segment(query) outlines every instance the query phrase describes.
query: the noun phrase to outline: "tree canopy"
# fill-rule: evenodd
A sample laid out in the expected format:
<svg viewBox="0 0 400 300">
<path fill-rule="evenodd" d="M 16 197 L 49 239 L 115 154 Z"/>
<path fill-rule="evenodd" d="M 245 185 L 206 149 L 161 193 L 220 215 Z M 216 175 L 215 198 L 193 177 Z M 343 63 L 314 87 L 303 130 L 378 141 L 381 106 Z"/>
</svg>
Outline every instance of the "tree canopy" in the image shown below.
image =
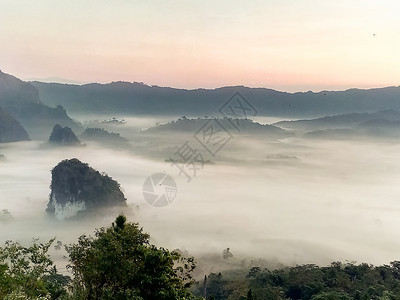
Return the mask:
<svg viewBox="0 0 400 300">
<path fill-rule="evenodd" d="M 119 299 L 124 300 L 157 299 L 161 300 L 178 299 L 193 299 L 192 295 L 188 289 L 193 283 L 192 274 L 196 266 L 193 257 L 183 257 L 177 252 L 157 247 L 150 243 L 150 236 L 136 223 L 127 223 L 125 216 L 119 215 L 109 228 L 96 229 L 94 237 L 83 235 L 79 237 L 78 242 L 65 247 L 69 255 L 70 263 L 68 267 L 72 272 L 73 278 L 59 274 L 47 252 L 55 239 L 43 244 L 35 239 L 30 247 L 25 247 L 17 242 L 7 241 L 4 246 L 0 248 L 0 299 Z"/>
<path fill-rule="evenodd" d="M 47 253 L 54 239 L 46 243 L 40 243 L 35 239 L 30 247 L 26 247 L 17 242 L 7 241 L 3 247 L 0 247 L 0 299 L 54 299 L 67 295 L 65 287 L 69 281 L 69 277 L 58 274 L 53 262 L 50 258 Z"/>
<path fill-rule="evenodd" d="M 191 274 L 195 267 L 194 259 L 181 257 L 177 252 L 171 252 L 164 248 L 159 248 L 150 243 L 148 234 L 143 232 L 137 223 L 127 223 L 125 216 L 119 215 L 111 227 L 97 229 L 94 237 L 83 236 L 79 237 L 78 242 L 66 247 L 71 262 L 69 266 L 74 275 L 74 292 L 76 297 L 84 299 L 159 299 L 188 299 L 192 296 L 187 289 L 192 283 Z"/>
<path fill-rule="evenodd" d="M 361 300 L 375 299 L 380 300 L 400 300 L 400 262 L 396 261 L 389 265 L 375 266 L 368 264 L 360 264 L 335 262 L 328 266 L 321 267 L 312 264 L 289 267 L 274 270 L 262 269 L 256 266 L 252 267 L 244 279 L 242 275 L 234 278 L 228 274 L 210 274 L 207 278 L 206 284 L 199 282 L 193 289 L 194 294 L 202 296 L 206 287 L 207 293 L 207 298 L 216 300 L 229 299 L 250 300 L 248 299 L 281 300 L 348 300 L 352 299 Z"/>
</svg>

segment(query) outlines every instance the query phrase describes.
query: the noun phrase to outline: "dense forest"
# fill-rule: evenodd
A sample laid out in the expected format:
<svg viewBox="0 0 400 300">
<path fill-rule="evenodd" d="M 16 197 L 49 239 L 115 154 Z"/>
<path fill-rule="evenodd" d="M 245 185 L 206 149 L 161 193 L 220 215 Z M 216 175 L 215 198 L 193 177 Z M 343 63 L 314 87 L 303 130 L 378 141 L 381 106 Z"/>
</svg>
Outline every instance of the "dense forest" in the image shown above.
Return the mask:
<svg viewBox="0 0 400 300">
<path fill-rule="evenodd" d="M 47 252 L 55 240 L 53 239 L 45 243 L 35 240 L 27 247 L 17 242 L 7 241 L 0 249 L 0 299 L 179 299 L 237 299 L 241 300 L 268 299 L 310 299 L 314 300 L 323 299 L 341 300 L 352 299 L 400 299 L 400 262 L 396 261 L 387 265 L 377 266 L 362 264 L 334 262 L 327 266 L 305 265 L 289 266 L 273 270 L 251 267 L 244 276 L 243 270 L 232 270 L 217 274 L 213 273 L 204 276 L 202 280 L 194 280 L 193 275 L 196 265 L 194 257 L 185 257 L 178 251 L 171 251 L 151 244 L 149 235 L 136 223 L 126 222 L 126 217 L 120 214 L 110 227 L 97 229 L 94 236 L 81 235 L 76 243 L 64 246 L 68 253 L 70 276 L 60 274 Z"/>
<path fill-rule="evenodd" d="M 0 299 L 155 299 L 191 299 L 192 295 L 187 288 L 193 284 L 192 273 L 195 268 L 194 257 L 183 257 L 177 252 L 154 246 L 149 241 L 150 236 L 146 233 L 135 223 L 126 223 L 126 216 L 120 215 L 110 227 L 97 229 L 94 237 L 84 235 L 80 236 L 77 243 L 65 246 L 71 263 L 67 267 L 71 272 L 73 277 L 66 276 L 59 273 L 48 254 L 49 249 L 55 240 L 44 243 L 34 240 L 31 246 L 26 247 L 17 242 L 7 241 L 4 246 L 0 248 Z"/>
<path fill-rule="evenodd" d="M 233 276 L 231 272 L 214 274 L 210 274 L 202 281 L 197 283 L 193 290 L 195 295 L 205 296 L 209 299 L 239 299 L 243 300 L 256 299 L 308 299 L 317 300 L 328 299 L 332 300 L 363 299 L 400 299 L 400 262 L 396 261 L 388 265 L 376 266 L 364 264 L 333 262 L 330 266 L 320 267 L 312 264 L 287 267 L 275 270 L 262 269 L 258 267 L 252 267 L 246 276 Z"/>
</svg>

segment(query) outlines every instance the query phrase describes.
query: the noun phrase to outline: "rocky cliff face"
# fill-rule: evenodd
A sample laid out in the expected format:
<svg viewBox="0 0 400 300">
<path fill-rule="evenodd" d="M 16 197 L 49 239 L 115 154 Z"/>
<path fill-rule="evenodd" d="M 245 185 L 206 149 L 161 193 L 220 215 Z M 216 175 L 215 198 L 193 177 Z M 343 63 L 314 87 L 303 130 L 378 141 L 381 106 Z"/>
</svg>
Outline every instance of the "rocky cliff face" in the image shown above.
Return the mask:
<svg viewBox="0 0 400 300">
<path fill-rule="evenodd" d="M 0 143 L 14 142 L 19 141 L 24 141 L 29 140 L 29 137 L 26 131 L 16 119 L 15 119 L 9 114 L 0 108 Z"/>
<path fill-rule="evenodd" d="M 79 145 L 80 143 L 79 139 L 77 137 L 70 127 L 62 127 L 58 124 L 57 123 L 54 127 L 49 139 L 49 142 L 58 144 L 63 145 Z"/>
<path fill-rule="evenodd" d="M 107 175 L 101 174 L 92 168 L 87 164 L 80 161 L 75 158 L 68 160 L 63 160 L 57 166 L 53 168 L 52 173 L 51 191 L 49 203 L 46 211 L 50 214 L 54 215 L 56 219 L 61 220 L 98 211 L 105 208 L 118 207 L 122 207 L 126 206 L 126 200 L 122 192 L 118 183 Z"/>
</svg>

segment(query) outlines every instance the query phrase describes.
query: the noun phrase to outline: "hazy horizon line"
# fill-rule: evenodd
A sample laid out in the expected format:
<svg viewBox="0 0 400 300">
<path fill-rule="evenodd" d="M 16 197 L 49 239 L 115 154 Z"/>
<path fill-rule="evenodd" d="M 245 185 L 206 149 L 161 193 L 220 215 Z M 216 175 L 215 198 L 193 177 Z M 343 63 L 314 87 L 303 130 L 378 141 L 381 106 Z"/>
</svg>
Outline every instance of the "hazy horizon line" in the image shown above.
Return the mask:
<svg viewBox="0 0 400 300">
<path fill-rule="evenodd" d="M 311 92 L 317 94 L 323 92 L 343 92 L 351 90 L 370 90 L 390 88 L 396 88 L 400 87 L 400 85 L 396 85 L 378 86 L 371 85 L 367 87 L 360 87 L 355 86 L 344 88 L 330 88 L 314 90 L 309 89 L 299 90 L 286 90 L 272 87 L 262 86 L 251 86 L 240 84 L 224 85 L 212 87 L 187 87 L 167 86 L 147 83 L 140 81 L 117 80 L 105 82 L 99 82 L 95 81 L 91 82 L 83 82 L 71 79 L 67 79 L 59 77 L 53 76 L 42 78 L 21 78 L 21 80 L 28 82 L 36 82 L 67 85 L 83 86 L 92 84 L 107 85 L 114 83 L 120 83 L 139 84 L 150 87 L 168 88 L 178 90 L 194 91 L 199 90 L 216 90 L 226 88 L 236 87 L 240 87 L 252 89 L 262 89 L 271 90 L 283 93 L 293 94 L 300 93 L 307 93 Z"/>
</svg>

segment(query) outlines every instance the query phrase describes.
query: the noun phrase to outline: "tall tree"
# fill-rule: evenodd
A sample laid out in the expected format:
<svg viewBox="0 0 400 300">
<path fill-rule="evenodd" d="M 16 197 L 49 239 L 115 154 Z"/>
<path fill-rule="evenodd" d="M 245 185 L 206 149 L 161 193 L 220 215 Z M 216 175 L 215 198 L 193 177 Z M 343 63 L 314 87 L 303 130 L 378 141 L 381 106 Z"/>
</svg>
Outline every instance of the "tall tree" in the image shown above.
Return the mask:
<svg viewBox="0 0 400 300">
<path fill-rule="evenodd" d="M 192 283 L 191 274 L 196 266 L 193 258 L 185 258 L 176 252 L 171 252 L 164 248 L 159 248 L 149 243 L 149 235 L 140 228 L 137 223 L 127 223 L 125 216 L 120 215 L 110 227 L 97 229 L 94 237 L 84 235 L 78 238 L 78 243 L 66 246 L 66 250 L 69 254 L 70 262 L 69 268 L 73 271 L 75 277 L 74 292 L 77 298 L 86 299 L 169 299 L 190 299 L 191 295 L 187 289 Z"/>
</svg>

